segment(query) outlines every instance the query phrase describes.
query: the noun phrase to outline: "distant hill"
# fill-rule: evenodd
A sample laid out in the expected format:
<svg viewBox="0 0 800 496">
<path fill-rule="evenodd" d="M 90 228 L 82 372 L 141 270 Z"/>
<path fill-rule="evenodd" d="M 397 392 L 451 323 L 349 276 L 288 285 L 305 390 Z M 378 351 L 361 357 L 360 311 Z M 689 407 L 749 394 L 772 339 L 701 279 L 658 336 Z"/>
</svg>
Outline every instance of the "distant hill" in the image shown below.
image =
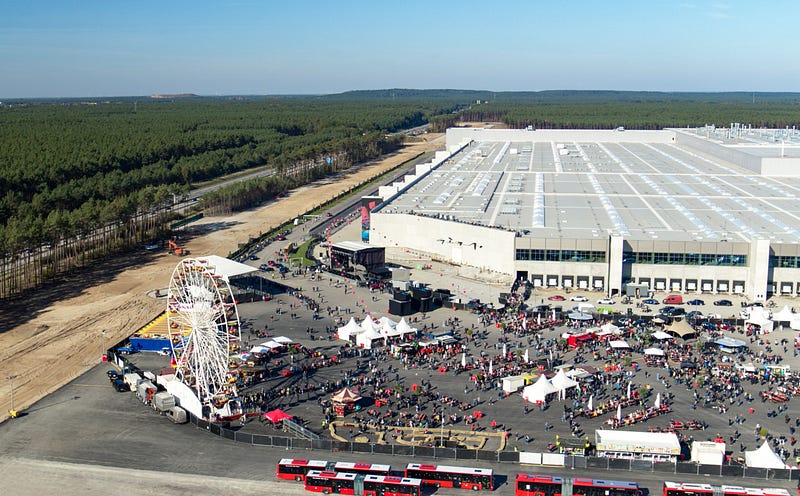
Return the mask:
<svg viewBox="0 0 800 496">
<path fill-rule="evenodd" d="M 503 91 L 495 92 L 484 90 L 444 89 L 397 89 L 357 90 L 328 95 L 323 98 L 360 99 L 401 99 L 405 98 L 422 99 L 441 99 L 505 101 L 523 101 L 546 103 L 568 103 L 653 102 L 694 102 L 719 103 L 800 103 L 800 92 L 668 92 L 644 91 L 586 90 Z"/>
<path fill-rule="evenodd" d="M 182 93 L 180 94 L 158 94 L 150 95 L 149 98 L 156 99 L 170 99 L 189 98 L 193 98 L 199 95 L 188 93 Z"/>
</svg>

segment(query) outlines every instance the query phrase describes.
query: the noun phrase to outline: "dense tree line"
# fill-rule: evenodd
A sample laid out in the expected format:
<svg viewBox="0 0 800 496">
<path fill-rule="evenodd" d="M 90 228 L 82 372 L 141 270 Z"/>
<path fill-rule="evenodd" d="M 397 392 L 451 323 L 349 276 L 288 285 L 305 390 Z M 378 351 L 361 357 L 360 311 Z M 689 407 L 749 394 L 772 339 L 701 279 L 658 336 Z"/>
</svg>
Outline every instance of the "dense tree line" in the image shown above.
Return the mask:
<svg viewBox="0 0 800 496">
<path fill-rule="evenodd" d="M 164 235 L 173 198 L 186 192 L 192 184 L 255 167 L 275 168 L 275 185 L 256 195 L 261 201 L 275 192 L 318 177 L 332 170 L 370 158 L 397 144 L 383 134 L 424 124 L 430 115 L 454 110 L 451 101 L 414 100 L 372 101 L 344 98 L 309 98 L 229 100 L 200 98 L 175 101 L 146 101 L 39 103 L 18 102 L 0 107 L 0 239 L 3 270 L 0 279 L 0 297 L 15 294 L 109 254 L 125 250 Z M 246 203 L 221 202 L 227 209 L 247 207 Z M 325 167 L 296 166 L 320 163 Z M 205 204 L 214 206 L 213 195 Z"/>
</svg>

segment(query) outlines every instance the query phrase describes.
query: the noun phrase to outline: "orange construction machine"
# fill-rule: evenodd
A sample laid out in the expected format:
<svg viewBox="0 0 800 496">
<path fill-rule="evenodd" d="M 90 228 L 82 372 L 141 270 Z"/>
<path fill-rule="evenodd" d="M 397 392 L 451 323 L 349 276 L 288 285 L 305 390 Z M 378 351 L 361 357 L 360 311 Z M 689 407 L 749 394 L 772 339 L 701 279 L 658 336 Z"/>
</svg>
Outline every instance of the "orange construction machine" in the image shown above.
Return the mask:
<svg viewBox="0 0 800 496">
<path fill-rule="evenodd" d="M 180 256 L 188 255 L 189 251 L 185 249 L 180 247 L 176 242 L 172 241 L 168 241 L 168 252 L 175 255 Z"/>
</svg>

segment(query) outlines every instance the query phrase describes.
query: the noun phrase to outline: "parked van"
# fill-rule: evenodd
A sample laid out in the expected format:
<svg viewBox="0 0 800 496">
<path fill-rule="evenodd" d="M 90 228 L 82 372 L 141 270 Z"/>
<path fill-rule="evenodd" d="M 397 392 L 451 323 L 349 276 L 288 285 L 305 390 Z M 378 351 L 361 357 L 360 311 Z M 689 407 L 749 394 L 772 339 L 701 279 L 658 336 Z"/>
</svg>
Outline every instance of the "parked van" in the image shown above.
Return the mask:
<svg viewBox="0 0 800 496">
<path fill-rule="evenodd" d="M 663 301 L 664 304 L 683 304 L 683 300 L 681 295 L 668 295 Z"/>
</svg>

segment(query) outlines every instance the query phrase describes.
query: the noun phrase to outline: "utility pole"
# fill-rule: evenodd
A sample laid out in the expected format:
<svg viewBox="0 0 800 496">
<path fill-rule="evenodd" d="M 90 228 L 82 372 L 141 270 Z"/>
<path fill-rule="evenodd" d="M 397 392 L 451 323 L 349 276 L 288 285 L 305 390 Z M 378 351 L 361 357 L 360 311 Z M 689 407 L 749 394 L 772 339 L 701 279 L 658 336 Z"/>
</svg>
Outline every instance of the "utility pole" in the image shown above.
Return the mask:
<svg viewBox="0 0 800 496">
<path fill-rule="evenodd" d="M 107 350 L 105 342 L 106 332 L 104 329 L 102 332 L 101 330 L 101 361 L 106 361 L 105 359 Z"/>
<path fill-rule="evenodd" d="M 17 377 L 16 375 L 10 375 L 5 378 L 8 379 L 10 383 L 10 407 L 9 414 L 12 418 L 16 418 L 18 414 L 14 407 L 14 392 L 13 379 Z"/>
</svg>

